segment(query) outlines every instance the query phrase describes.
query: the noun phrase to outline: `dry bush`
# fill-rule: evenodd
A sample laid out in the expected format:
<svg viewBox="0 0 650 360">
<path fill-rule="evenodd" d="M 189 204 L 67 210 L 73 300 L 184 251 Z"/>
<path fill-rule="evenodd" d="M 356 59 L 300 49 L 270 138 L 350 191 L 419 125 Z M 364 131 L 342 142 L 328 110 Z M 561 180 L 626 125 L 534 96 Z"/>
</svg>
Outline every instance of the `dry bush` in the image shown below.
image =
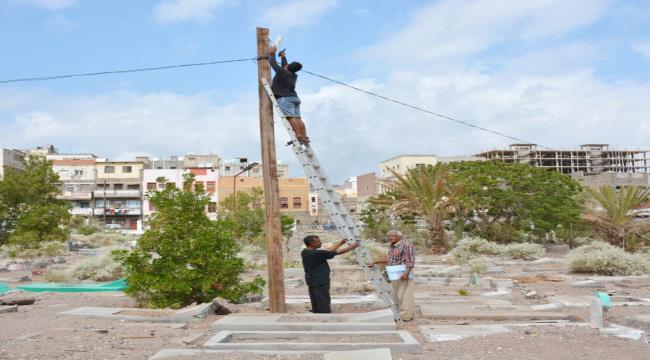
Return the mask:
<svg viewBox="0 0 650 360">
<path fill-rule="evenodd" d="M 84 243 L 96 248 L 117 245 L 122 245 L 132 241 L 137 240 L 137 236 L 130 235 L 126 235 L 114 232 L 97 232 L 89 235 L 77 234 L 73 234 L 69 237 L 71 241 Z"/>
<path fill-rule="evenodd" d="M 477 255 L 482 255 L 499 256 L 505 254 L 505 246 L 491 242 L 479 237 L 466 236 L 458 242 L 455 248 L 450 252 L 456 259 L 474 257 Z"/>
<path fill-rule="evenodd" d="M 581 246 L 573 250 L 564 258 L 570 272 L 577 273 L 592 273 L 606 275 L 641 275 L 650 273 L 650 255 L 646 254 L 631 254 L 626 252 L 621 248 L 599 241 L 595 241 L 589 244 Z"/>
<path fill-rule="evenodd" d="M 99 282 L 113 281 L 124 277 L 122 266 L 113 260 L 110 251 L 99 256 L 87 259 L 75 264 L 68 270 L 59 271 L 49 270 L 43 276 L 46 281 L 53 282 L 59 282 L 63 283 L 72 282 L 72 283 L 87 280 L 91 280 Z"/>
<path fill-rule="evenodd" d="M 530 243 L 515 243 L 509 244 L 505 247 L 505 253 L 513 259 L 533 260 L 541 258 L 545 254 L 545 250 L 542 245 L 538 244 Z"/>
</svg>

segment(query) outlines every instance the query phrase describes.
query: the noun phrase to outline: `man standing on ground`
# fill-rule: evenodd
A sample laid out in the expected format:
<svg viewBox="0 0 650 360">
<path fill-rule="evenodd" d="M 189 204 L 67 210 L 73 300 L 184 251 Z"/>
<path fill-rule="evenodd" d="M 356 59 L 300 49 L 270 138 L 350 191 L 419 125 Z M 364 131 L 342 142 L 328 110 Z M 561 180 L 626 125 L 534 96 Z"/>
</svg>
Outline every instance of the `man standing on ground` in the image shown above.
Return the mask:
<svg viewBox="0 0 650 360">
<path fill-rule="evenodd" d="M 347 248 L 343 249 L 339 249 L 345 241 L 345 239 L 339 241 L 326 250 L 318 250 L 322 245 L 321 241 L 318 236 L 312 235 L 304 237 L 304 243 L 306 247 L 301 254 L 306 282 L 308 286 L 312 309 L 312 313 L 331 313 L 330 302 L 331 304 L 330 293 L 330 269 L 327 260 L 339 255 L 346 253 L 358 247 L 358 244 L 349 244 Z"/>
<path fill-rule="evenodd" d="M 374 262 L 372 265 L 380 263 L 387 263 L 387 266 L 405 265 L 405 270 L 399 279 L 390 281 L 392 286 L 399 306 L 400 316 L 403 321 L 412 321 L 415 306 L 414 301 L 414 280 L 410 278 L 410 275 L 415 263 L 415 253 L 413 245 L 402 239 L 402 233 L 397 230 L 392 230 L 387 233 L 390 244 L 387 256 L 387 260 Z"/>
<path fill-rule="evenodd" d="M 300 144 L 309 144 L 309 139 L 306 134 L 306 129 L 300 114 L 300 101 L 295 90 L 297 79 L 297 73 L 303 66 L 298 62 L 287 63 L 287 61 L 284 50 L 279 53 L 281 60 L 281 65 L 278 65 L 275 53 L 276 49 L 273 45 L 270 50 L 269 57 L 269 61 L 271 66 L 275 72 L 271 86 L 273 93 L 277 100 L 279 106 L 287 118 Z"/>
</svg>

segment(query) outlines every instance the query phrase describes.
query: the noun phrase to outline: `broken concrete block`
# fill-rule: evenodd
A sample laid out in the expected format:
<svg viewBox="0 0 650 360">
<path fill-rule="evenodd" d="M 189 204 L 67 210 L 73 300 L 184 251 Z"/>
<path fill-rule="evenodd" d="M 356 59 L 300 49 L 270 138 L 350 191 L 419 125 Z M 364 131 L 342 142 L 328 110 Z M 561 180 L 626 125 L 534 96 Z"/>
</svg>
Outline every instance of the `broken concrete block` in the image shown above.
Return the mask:
<svg viewBox="0 0 650 360">
<path fill-rule="evenodd" d="M 526 299 L 538 299 L 542 297 L 535 291 L 530 291 L 524 294 L 524 295 Z"/>
<path fill-rule="evenodd" d="M 0 314 L 13 312 L 17 312 L 18 306 L 16 305 L 11 305 L 9 306 L 0 306 Z"/>
</svg>

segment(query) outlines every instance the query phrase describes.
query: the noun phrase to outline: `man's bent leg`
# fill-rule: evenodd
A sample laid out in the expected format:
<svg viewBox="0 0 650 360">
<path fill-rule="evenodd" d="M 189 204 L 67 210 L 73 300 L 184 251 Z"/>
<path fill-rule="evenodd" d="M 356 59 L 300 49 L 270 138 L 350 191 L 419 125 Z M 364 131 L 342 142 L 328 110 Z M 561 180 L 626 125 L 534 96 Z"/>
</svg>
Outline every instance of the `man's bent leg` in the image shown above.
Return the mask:
<svg viewBox="0 0 650 360">
<path fill-rule="evenodd" d="M 391 284 L 395 293 L 399 307 L 400 314 L 401 320 L 408 321 L 412 320 L 414 311 L 414 281 L 410 280 L 393 280 Z"/>
<path fill-rule="evenodd" d="M 292 127 L 293 131 L 295 132 L 296 136 L 300 143 L 304 143 L 304 142 L 307 138 L 306 134 L 306 130 L 305 126 L 300 117 L 288 117 L 287 119 Z"/>
<path fill-rule="evenodd" d="M 330 289 L 330 284 L 316 287 L 312 287 L 314 294 L 315 304 L 313 305 L 312 310 L 313 313 L 331 313 L 331 305 L 330 307 L 331 300 L 329 291 Z"/>
</svg>

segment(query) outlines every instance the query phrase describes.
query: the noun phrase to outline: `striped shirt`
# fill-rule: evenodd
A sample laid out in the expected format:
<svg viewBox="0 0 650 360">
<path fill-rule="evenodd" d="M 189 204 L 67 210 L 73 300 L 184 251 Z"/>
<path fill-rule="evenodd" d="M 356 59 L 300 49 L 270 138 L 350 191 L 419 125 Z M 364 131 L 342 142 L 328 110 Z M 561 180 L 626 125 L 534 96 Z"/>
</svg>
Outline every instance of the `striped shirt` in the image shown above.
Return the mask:
<svg viewBox="0 0 650 360">
<path fill-rule="evenodd" d="M 408 242 L 404 240 L 401 240 L 395 244 L 391 244 L 388 253 L 388 260 L 387 265 L 391 266 L 396 265 L 406 265 L 407 268 L 413 268 L 415 263 L 415 251 L 413 245 Z"/>
</svg>

